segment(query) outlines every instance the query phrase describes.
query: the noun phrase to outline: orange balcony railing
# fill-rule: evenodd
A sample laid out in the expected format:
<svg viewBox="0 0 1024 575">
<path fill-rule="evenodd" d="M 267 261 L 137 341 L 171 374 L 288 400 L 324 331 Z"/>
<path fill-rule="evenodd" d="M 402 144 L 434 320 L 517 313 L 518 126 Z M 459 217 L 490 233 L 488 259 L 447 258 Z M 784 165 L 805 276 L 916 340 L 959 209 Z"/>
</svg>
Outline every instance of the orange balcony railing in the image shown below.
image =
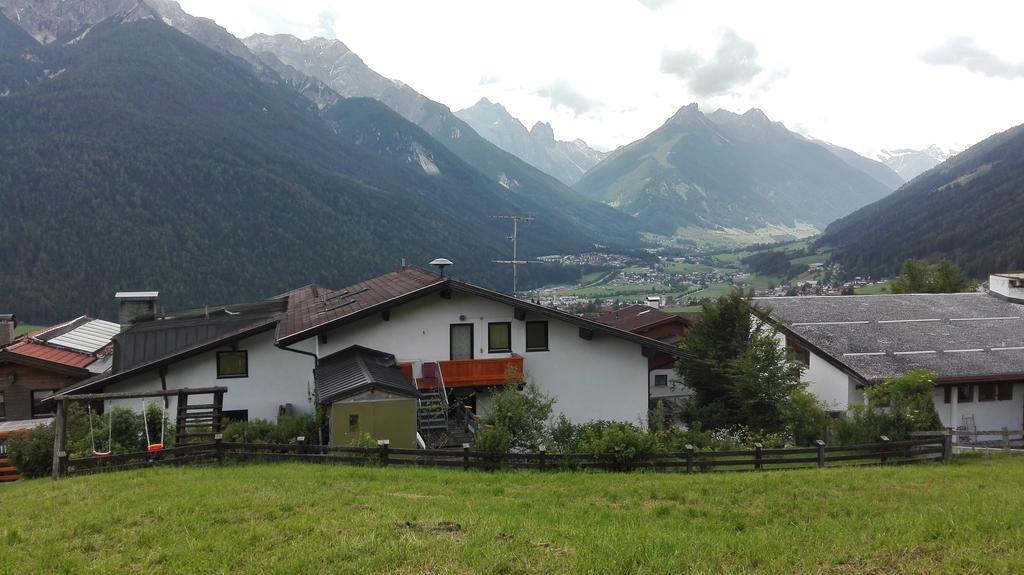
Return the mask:
<svg viewBox="0 0 1024 575">
<path fill-rule="evenodd" d="M 521 381 L 523 376 L 523 357 L 512 353 L 511 357 L 464 360 L 451 360 L 439 362 L 444 382 L 446 388 L 480 387 L 502 385 L 511 382 Z M 428 389 L 437 387 L 438 383 L 437 378 L 430 378 L 425 377 L 417 379 L 417 384 L 420 389 Z M 407 368 L 403 366 L 403 371 L 411 376 L 411 365 Z"/>
</svg>

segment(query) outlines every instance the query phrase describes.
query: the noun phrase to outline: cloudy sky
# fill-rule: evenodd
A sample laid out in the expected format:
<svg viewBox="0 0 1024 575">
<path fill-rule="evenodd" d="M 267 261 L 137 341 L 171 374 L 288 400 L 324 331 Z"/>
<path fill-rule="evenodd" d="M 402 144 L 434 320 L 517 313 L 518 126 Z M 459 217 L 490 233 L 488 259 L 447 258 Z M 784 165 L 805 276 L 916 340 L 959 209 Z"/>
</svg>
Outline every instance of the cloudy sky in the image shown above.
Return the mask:
<svg viewBox="0 0 1024 575">
<path fill-rule="evenodd" d="M 239 37 L 258 32 L 333 37 L 343 41 L 381 74 L 404 81 L 422 93 L 457 110 L 485 97 L 502 103 L 528 126 L 539 119 L 551 122 L 559 139 L 580 138 L 607 150 L 645 136 L 684 104 L 696 101 L 707 111 L 720 107 L 740 112 L 755 106 L 792 129 L 873 155 L 883 148 L 939 146 L 960 148 L 1024 121 L 1024 42 L 1019 41 L 1024 5 L 1010 2 L 963 1 L 837 2 L 697 2 L 683 0 L 179 0 L 188 13 L 212 18 Z"/>
</svg>

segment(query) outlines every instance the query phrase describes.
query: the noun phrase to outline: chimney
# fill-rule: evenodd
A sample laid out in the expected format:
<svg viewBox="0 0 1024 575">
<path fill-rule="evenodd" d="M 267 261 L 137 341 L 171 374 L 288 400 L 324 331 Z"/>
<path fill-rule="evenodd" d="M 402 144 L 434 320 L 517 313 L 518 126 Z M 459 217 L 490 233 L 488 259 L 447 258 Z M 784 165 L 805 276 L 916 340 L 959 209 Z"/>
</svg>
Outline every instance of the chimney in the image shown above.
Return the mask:
<svg viewBox="0 0 1024 575">
<path fill-rule="evenodd" d="M 989 294 L 1013 303 L 1024 304 L 1024 273 L 1007 273 L 1003 274 L 990 274 L 989 283 Z"/>
<path fill-rule="evenodd" d="M 153 291 L 146 292 L 119 292 L 114 295 L 119 304 L 119 322 L 123 333 L 135 323 L 154 320 L 156 316 L 156 310 L 159 292 Z"/>
<path fill-rule="evenodd" d="M 14 333 L 17 326 L 17 320 L 14 314 L 0 314 L 0 348 L 1 348 L 11 343 L 14 339 Z"/>
</svg>

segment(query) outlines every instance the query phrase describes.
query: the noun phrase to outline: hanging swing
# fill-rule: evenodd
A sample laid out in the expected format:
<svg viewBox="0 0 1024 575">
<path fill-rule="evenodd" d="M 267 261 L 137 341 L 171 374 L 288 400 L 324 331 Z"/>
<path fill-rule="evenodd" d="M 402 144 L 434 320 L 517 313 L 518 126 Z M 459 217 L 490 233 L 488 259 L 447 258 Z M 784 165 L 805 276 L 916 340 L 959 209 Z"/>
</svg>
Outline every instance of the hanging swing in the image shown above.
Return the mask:
<svg viewBox="0 0 1024 575">
<path fill-rule="evenodd" d="M 145 402 L 143 399 L 143 410 L 144 427 L 146 434 L 147 446 L 147 451 L 152 452 L 156 452 L 164 450 L 165 422 L 166 416 L 165 412 L 166 408 L 161 402 L 161 424 L 160 443 L 153 443 L 151 439 L 148 426 L 147 411 Z"/>
<path fill-rule="evenodd" d="M 91 404 L 87 403 L 88 416 L 90 431 L 91 449 L 93 457 L 106 457 L 112 455 L 112 410 L 108 414 L 108 436 L 107 451 L 98 451 L 96 446 L 93 422 L 93 414 L 91 408 Z"/>
</svg>

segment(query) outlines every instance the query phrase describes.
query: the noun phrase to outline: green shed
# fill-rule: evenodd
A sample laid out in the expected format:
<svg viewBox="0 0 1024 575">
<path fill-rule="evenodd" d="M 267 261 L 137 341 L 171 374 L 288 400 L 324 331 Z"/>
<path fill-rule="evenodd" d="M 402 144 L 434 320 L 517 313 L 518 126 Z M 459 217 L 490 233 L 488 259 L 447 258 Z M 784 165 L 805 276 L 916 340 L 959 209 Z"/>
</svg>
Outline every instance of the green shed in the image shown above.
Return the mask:
<svg viewBox="0 0 1024 575">
<path fill-rule="evenodd" d="M 392 448 L 416 449 L 417 415 L 419 392 L 413 383 L 404 375 L 391 354 L 359 346 L 352 346 L 321 359 L 314 372 L 317 400 L 328 410 L 330 430 L 329 443 L 333 446 L 348 446 L 367 433 L 377 440 L 388 439 Z"/>
</svg>

